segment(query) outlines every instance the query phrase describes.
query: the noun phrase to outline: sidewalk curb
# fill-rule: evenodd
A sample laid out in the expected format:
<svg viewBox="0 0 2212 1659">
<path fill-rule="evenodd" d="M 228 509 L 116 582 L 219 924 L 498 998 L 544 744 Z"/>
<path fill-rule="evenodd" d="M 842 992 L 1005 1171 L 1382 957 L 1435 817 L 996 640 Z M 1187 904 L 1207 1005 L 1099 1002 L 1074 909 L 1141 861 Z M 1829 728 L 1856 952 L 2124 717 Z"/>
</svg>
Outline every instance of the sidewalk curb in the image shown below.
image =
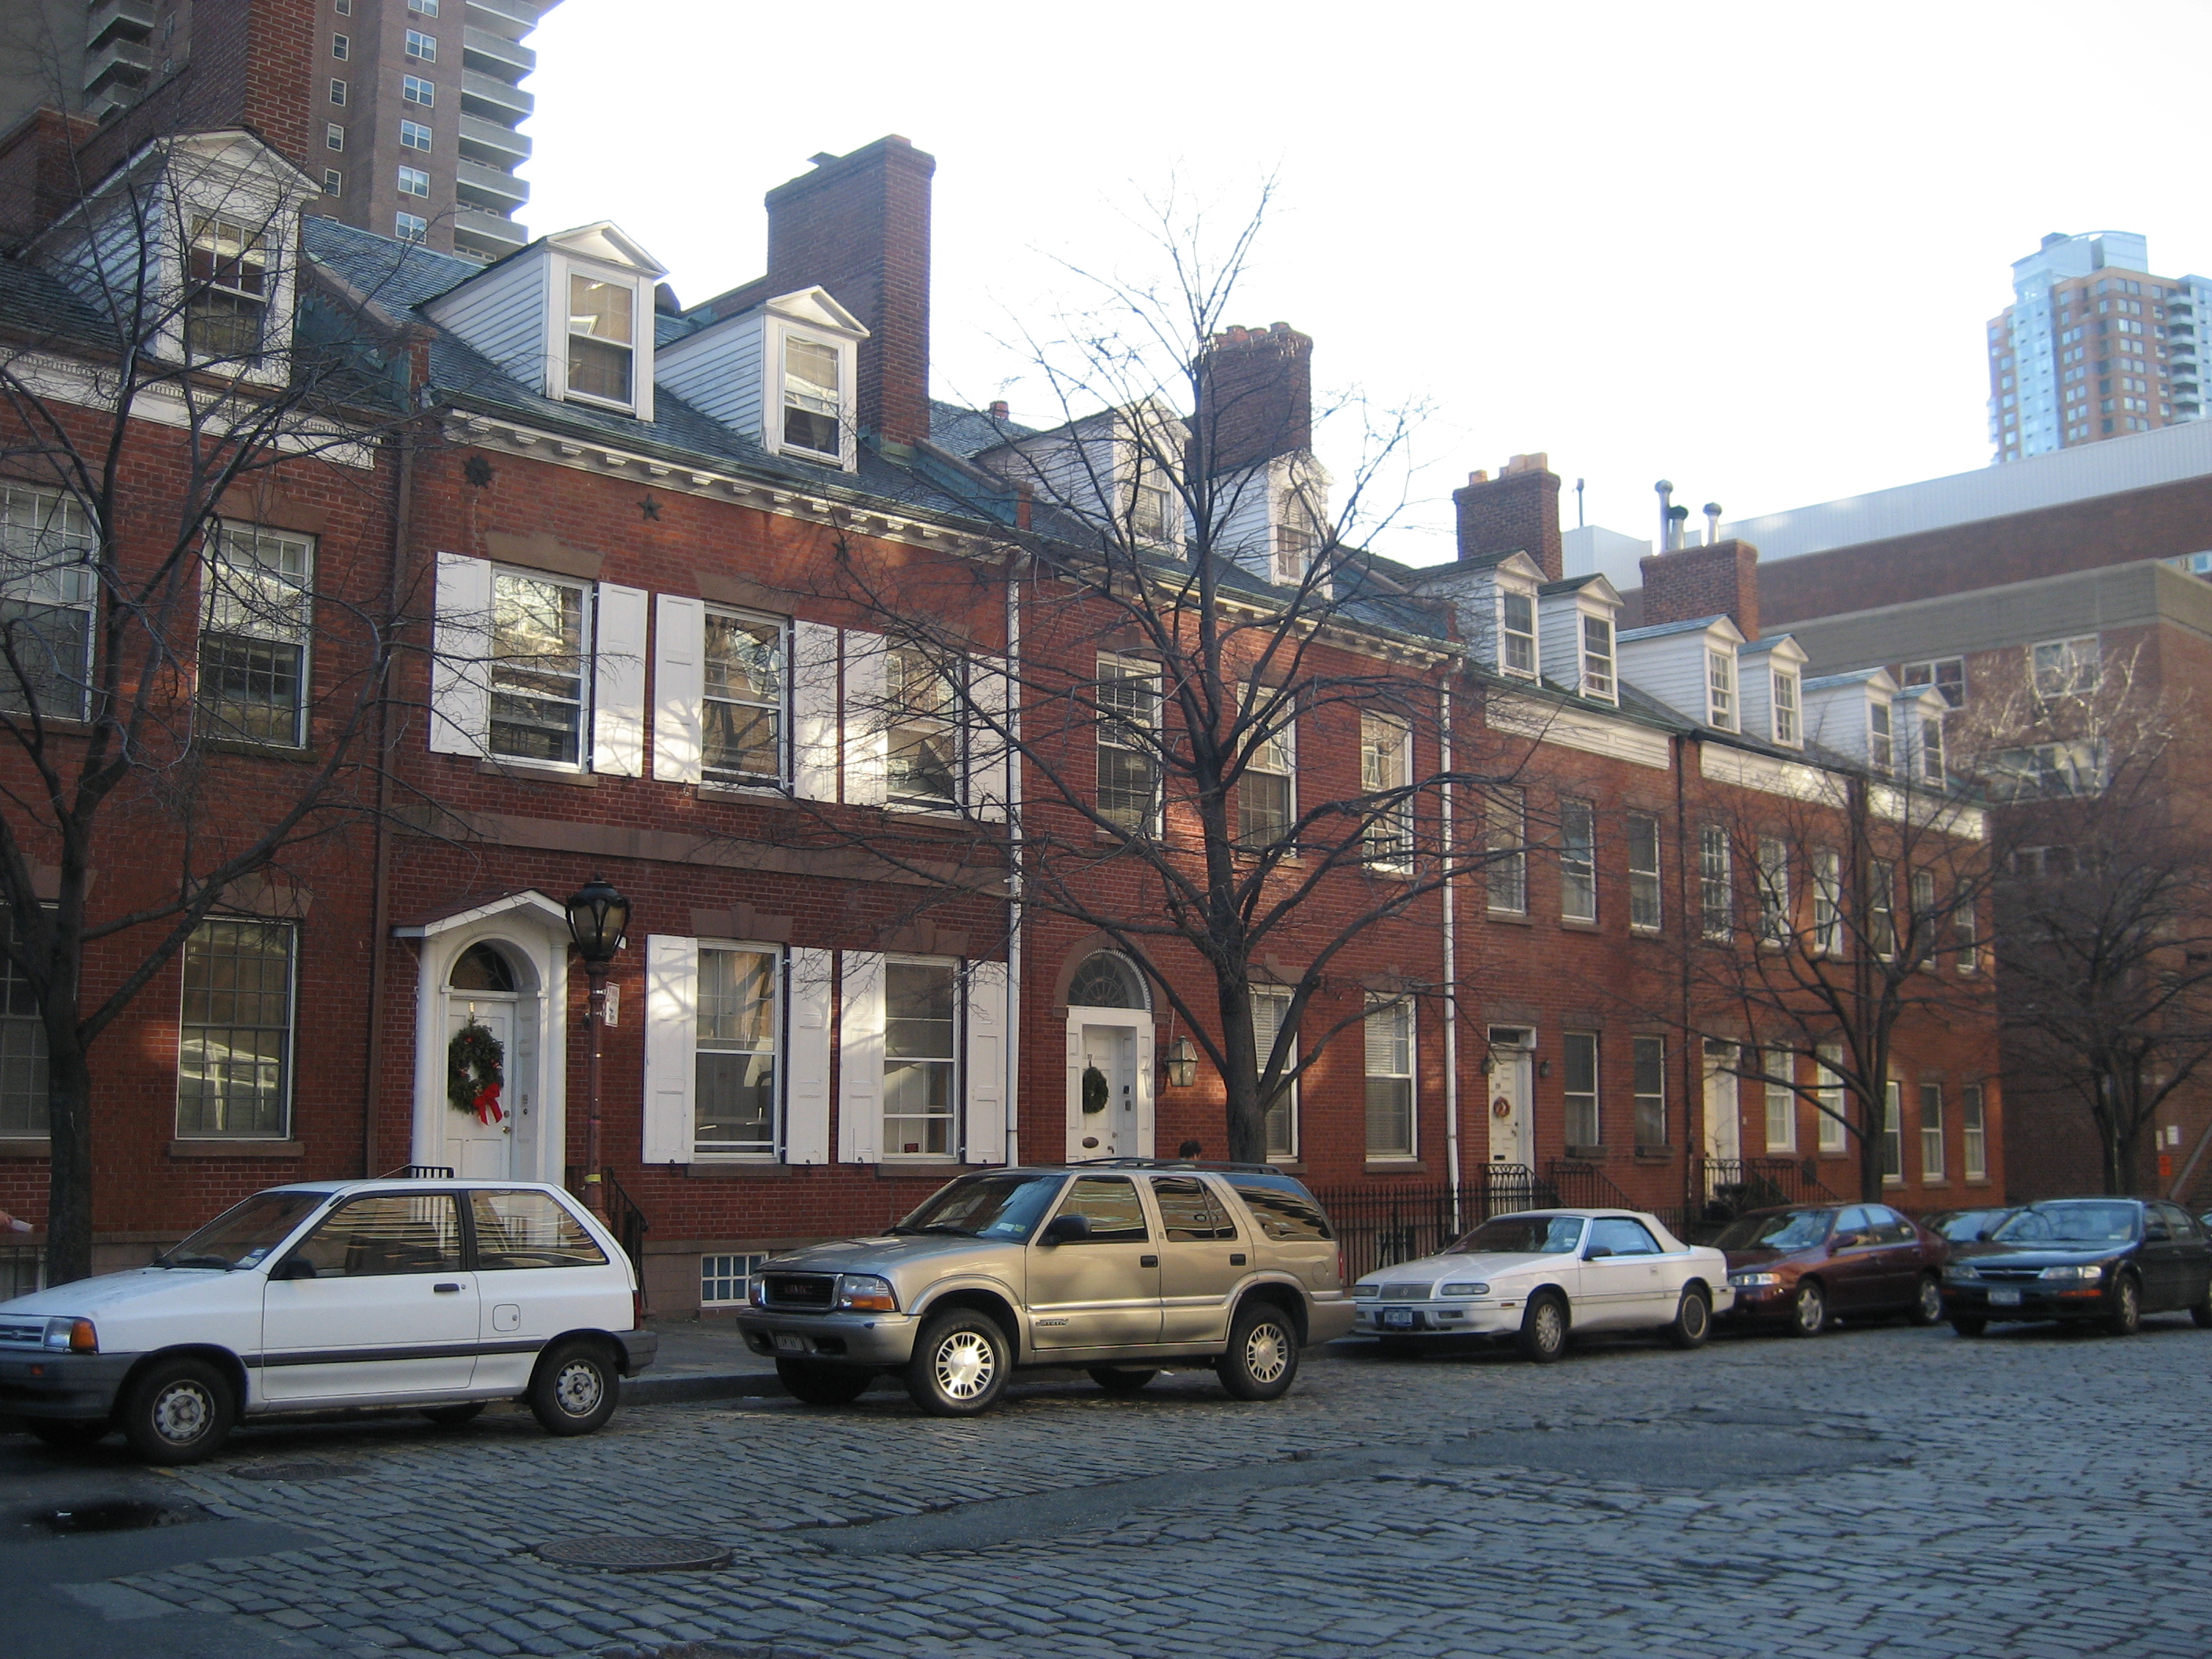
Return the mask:
<svg viewBox="0 0 2212 1659">
<path fill-rule="evenodd" d="M 787 1398 L 787 1391 L 775 1373 L 683 1373 L 656 1376 L 650 1372 L 623 1380 L 621 1393 L 624 1403 L 641 1405 L 739 1398 Z"/>
</svg>

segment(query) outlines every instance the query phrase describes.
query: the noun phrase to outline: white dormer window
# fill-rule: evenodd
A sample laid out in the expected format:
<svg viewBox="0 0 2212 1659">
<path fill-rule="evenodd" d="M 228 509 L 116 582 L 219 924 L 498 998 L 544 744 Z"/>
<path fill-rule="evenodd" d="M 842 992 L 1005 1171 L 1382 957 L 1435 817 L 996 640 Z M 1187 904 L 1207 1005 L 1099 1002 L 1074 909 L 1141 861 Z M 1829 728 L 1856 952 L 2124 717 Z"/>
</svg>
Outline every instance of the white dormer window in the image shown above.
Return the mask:
<svg viewBox="0 0 2212 1659">
<path fill-rule="evenodd" d="M 1940 714 L 1928 710 L 1923 702 L 1919 721 L 1921 740 L 1919 747 L 1922 781 L 1941 787 L 1947 781 L 1942 720 Z"/>
<path fill-rule="evenodd" d="M 1309 523 L 1294 521 L 1277 525 L 1274 533 L 1273 567 L 1273 581 L 1280 586 L 1296 586 L 1304 581 L 1312 562 L 1317 540 Z"/>
<path fill-rule="evenodd" d="M 836 461 L 842 458 L 841 415 L 842 383 L 841 354 L 837 346 L 787 333 L 783 338 L 782 445 L 785 449 L 809 452 Z"/>
<path fill-rule="evenodd" d="M 633 405 L 635 293 L 631 283 L 608 282 L 574 270 L 568 276 L 569 292 L 567 387 L 572 394 L 628 408 Z"/>
<path fill-rule="evenodd" d="M 1735 657 L 1731 653 L 1717 650 L 1707 651 L 1708 716 L 1710 724 L 1720 730 L 1735 731 L 1737 727 Z"/>
<path fill-rule="evenodd" d="M 1771 676 L 1772 731 L 1774 743 L 1796 748 L 1802 742 L 1799 677 L 1796 673 L 1776 670 Z"/>
<path fill-rule="evenodd" d="M 1615 696 L 1613 629 L 1611 618 L 1583 612 L 1580 617 L 1582 640 L 1581 661 L 1581 693 L 1585 696 L 1612 701 Z"/>
<path fill-rule="evenodd" d="M 270 287 L 269 255 L 262 235 L 216 216 L 195 218 L 188 253 L 188 286 L 185 307 L 185 340 L 187 355 L 195 360 L 254 358 L 260 353 L 267 315 Z"/>
<path fill-rule="evenodd" d="M 1138 540 L 1160 544 L 1172 540 L 1170 527 L 1174 493 L 1165 486 L 1146 482 L 1138 483 L 1134 488 L 1131 508 L 1133 531 Z"/>
<path fill-rule="evenodd" d="M 1871 770 L 1887 775 L 1893 769 L 1894 752 L 1892 710 L 1886 701 L 1875 701 L 1869 705 L 1869 763 Z"/>
<path fill-rule="evenodd" d="M 1536 607 L 1533 594 L 1510 589 L 1501 591 L 1501 640 L 1500 666 L 1506 673 L 1534 678 L 1537 674 L 1538 650 Z"/>
</svg>

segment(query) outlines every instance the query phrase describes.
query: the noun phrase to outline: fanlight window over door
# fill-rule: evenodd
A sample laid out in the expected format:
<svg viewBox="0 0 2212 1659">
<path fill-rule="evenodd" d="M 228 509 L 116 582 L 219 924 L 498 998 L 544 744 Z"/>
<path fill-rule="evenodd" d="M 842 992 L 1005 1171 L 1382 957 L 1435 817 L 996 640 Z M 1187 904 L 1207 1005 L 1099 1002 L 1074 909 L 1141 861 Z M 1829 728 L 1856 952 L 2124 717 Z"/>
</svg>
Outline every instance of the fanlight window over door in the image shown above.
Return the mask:
<svg viewBox="0 0 2212 1659">
<path fill-rule="evenodd" d="M 1079 967 L 1071 981 L 1067 999 L 1069 1005 L 1079 1006 L 1143 1009 L 1147 1004 L 1131 964 L 1114 953 L 1102 951 L 1087 957 Z"/>
</svg>

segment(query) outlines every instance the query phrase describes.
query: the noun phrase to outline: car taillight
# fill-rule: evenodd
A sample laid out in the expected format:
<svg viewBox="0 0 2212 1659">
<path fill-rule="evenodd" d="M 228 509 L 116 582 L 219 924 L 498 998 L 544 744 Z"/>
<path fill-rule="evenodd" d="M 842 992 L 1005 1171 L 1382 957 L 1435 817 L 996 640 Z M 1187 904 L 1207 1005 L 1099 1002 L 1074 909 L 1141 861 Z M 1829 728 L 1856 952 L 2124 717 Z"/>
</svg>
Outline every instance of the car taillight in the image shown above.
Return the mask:
<svg viewBox="0 0 2212 1659">
<path fill-rule="evenodd" d="M 1348 1266 L 1344 1250 L 1340 1246 L 1337 1261 L 1340 1286 L 1349 1278 Z"/>
</svg>

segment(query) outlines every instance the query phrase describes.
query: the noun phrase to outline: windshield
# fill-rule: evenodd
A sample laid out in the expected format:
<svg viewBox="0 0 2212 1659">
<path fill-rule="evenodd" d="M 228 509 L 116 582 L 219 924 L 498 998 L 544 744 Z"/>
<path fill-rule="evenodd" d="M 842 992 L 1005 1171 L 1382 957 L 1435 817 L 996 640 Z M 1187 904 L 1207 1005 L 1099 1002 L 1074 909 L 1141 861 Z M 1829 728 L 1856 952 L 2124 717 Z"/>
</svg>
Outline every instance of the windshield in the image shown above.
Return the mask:
<svg viewBox="0 0 2212 1659">
<path fill-rule="evenodd" d="M 232 1207 L 156 1259 L 154 1265 L 168 1267 L 207 1267 L 230 1270 L 254 1267 L 287 1237 L 305 1217 L 327 1201 L 327 1194 L 298 1191 L 276 1191 L 258 1194 Z"/>
<path fill-rule="evenodd" d="M 2137 1216 L 2134 1205 L 2112 1202 L 2081 1201 L 2038 1205 L 2018 1212 L 1992 1236 L 1998 1242 L 2011 1243 L 2049 1243 L 2063 1245 L 2103 1245 L 2130 1243 L 2135 1236 Z"/>
<path fill-rule="evenodd" d="M 1058 1174 L 994 1174 L 963 1177 L 941 1189 L 890 1231 L 895 1234 L 935 1233 L 1019 1241 L 1027 1240 L 1064 1179 Z"/>
<path fill-rule="evenodd" d="M 2013 1212 L 2004 1210 L 1966 1211 L 1943 1218 L 1934 1230 L 1945 1239 L 1954 1242 L 1978 1242 L 1992 1237 L 1999 1225 Z"/>
<path fill-rule="evenodd" d="M 1825 1211 L 1805 1211 L 1742 1217 L 1729 1225 L 1714 1242 L 1717 1248 L 1726 1250 L 1760 1248 L 1784 1250 L 1807 1249 L 1819 1244 L 1826 1237 L 1831 1212 Z"/>
<path fill-rule="evenodd" d="M 1497 1218 L 1479 1226 L 1450 1247 L 1449 1254 L 1564 1254 L 1574 1251 L 1579 1245 L 1584 1221 L 1577 1217 L 1532 1215 Z"/>
</svg>

